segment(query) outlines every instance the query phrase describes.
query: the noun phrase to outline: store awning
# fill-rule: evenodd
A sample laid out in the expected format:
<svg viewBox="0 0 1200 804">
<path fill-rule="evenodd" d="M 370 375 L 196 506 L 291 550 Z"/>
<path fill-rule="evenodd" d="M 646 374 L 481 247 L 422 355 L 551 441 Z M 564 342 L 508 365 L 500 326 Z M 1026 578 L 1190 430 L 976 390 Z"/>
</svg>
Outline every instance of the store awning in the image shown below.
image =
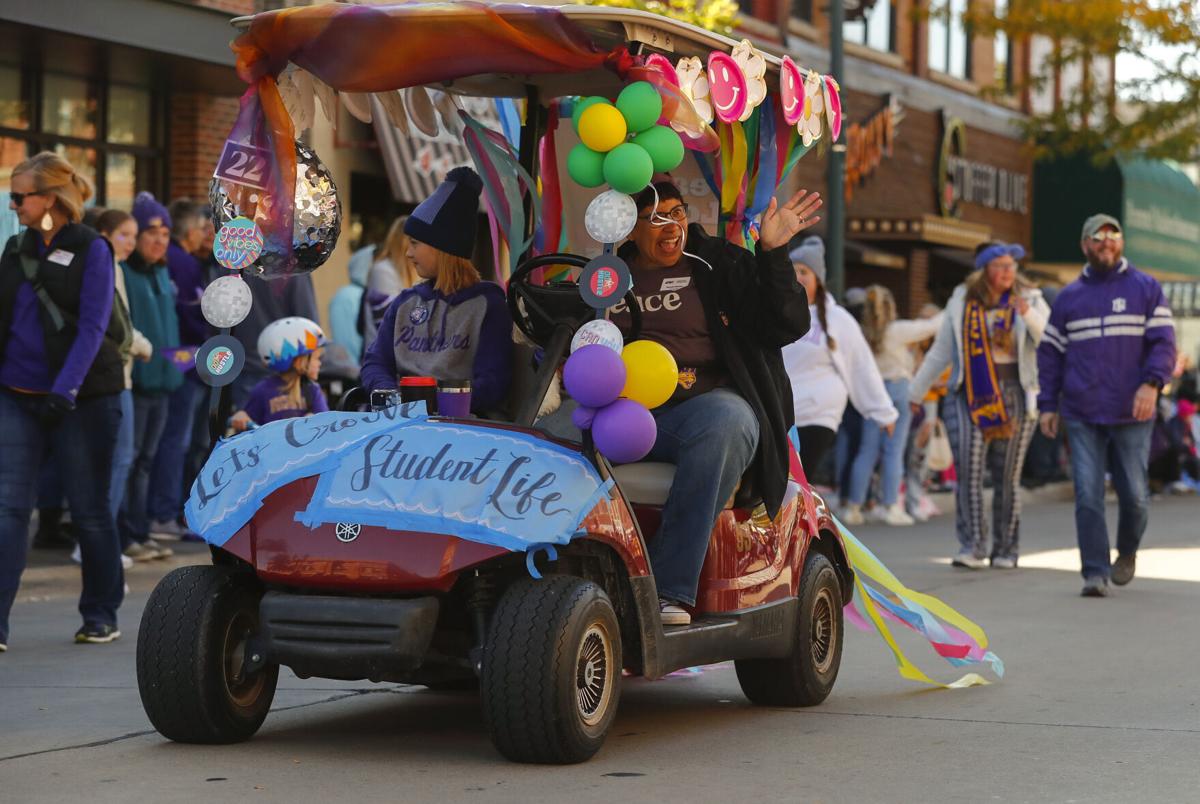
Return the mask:
<svg viewBox="0 0 1200 804">
<path fill-rule="evenodd" d="M 1125 235 L 1125 255 L 1133 264 L 1162 276 L 1200 276 L 1200 189 L 1181 171 L 1165 161 L 1123 158 L 1101 165 L 1094 164 L 1088 156 L 1082 155 L 1035 164 L 1033 224 L 1033 251 L 1039 263 L 1083 264 L 1083 257 L 1079 246 L 1082 222 L 1093 213 L 1108 213 L 1121 221 Z"/>
</svg>

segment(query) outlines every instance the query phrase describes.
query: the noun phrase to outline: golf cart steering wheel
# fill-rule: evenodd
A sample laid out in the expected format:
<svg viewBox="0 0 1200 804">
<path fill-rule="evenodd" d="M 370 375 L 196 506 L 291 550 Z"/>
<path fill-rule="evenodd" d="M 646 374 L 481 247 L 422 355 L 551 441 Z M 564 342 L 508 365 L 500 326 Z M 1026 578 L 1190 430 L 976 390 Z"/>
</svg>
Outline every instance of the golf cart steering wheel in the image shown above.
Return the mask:
<svg viewBox="0 0 1200 804">
<path fill-rule="evenodd" d="M 541 286 L 532 284 L 530 278 L 536 269 L 554 265 L 565 265 L 582 268 L 589 262 L 589 258 L 574 254 L 556 253 L 534 257 L 521 264 L 509 279 L 507 299 L 512 319 L 522 333 L 539 346 L 546 347 L 557 328 L 564 325 L 570 327 L 572 333 L 587 322 L 596 318 L 596 310 L 588 305 L 579 294 L 578 282 L 570 280 L 560 280 Z M 640 336 L 642 325 L 642 313 L 631 288 L 625 295 L 624 300 L 630 312 L 630 331 L 625 337 L 625 343 L 635 340 Z"/>
</svg>

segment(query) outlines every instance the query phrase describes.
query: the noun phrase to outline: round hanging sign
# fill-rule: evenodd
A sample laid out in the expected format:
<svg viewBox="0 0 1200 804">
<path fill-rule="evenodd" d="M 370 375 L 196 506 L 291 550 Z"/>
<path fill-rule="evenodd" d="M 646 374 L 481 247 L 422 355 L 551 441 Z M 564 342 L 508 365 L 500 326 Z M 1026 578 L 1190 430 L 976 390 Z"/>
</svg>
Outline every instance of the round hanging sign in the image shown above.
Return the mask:
<svg viewBox="0 0 1200 804">
<path fill-rule="evenodd" d="M 245 352 L 241 342 L 229 335 L 216 335 L 205 342 L 198 350 L 196 356 L 196 371 L 201 380 L 212 387 L 220 387 L 230 384 L 240 375 L 245 363 Z"/>
<path fill-rule="evenodd" d="M 254 221 L 244 216 L 240 216 L 229 221 L 222 225 L 214 243 L 213 254 L 218 263 L 230 270 L 241 270 L 253 264 L 262 253 L 264 241 L 261 230 Z"/>
<path fill-rule="evenodd" d="M 605 309 L 618 303 L 630 289 L 632 282 L 630 271 L 626 263 L 620 258 L 612 254 L 603 254 L 588 262 L 583 269 L 579 279 L 579 292 L 588 305 L 599 310 Z"/>
</svg>

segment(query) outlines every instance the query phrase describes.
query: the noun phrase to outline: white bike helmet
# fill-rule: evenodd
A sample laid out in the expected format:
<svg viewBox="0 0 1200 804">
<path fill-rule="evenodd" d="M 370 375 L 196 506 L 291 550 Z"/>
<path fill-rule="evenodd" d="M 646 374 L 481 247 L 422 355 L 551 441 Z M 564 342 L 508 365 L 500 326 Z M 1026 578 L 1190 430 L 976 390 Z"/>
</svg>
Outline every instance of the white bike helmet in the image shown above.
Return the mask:
<svg viewBox="0 0 1200 804">
<path fill-rule="evenodd" d="M 326 345 L 327 341 L 322 328 L 314 321 L 301 317 L 287 317 L 273 322 L 263 329 L 257 343 L 258 352 L 265 365 L 273 371 L 282 372 L 287 371 L 295 358 L 311 353 Z"/>
</svg>

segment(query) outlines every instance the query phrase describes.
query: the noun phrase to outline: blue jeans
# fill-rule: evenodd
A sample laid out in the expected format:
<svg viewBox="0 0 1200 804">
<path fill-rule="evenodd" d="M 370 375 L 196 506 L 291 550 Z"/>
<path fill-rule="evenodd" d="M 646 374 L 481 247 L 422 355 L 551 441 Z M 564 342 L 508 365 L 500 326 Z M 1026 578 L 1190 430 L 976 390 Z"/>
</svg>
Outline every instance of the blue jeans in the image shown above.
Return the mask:
<svg viewBox="0 0 1200 804">
<path fill-rule="evenodd" d="M 893 433 L 889 437 L 875 421 L 863 420 L 861 441 L 858 452 L 851 467 L 849 489 L 846 498 L 850 503 L 861 505 L 866 501 L 871 479 L 877 463 L 881 463 L 881 503 L 888 508 L 898 501 L 900 484 L 904 474 L 904 458 L 911 416 L 908 398 L 909 379 L 885 380 L 885 387 L 899 414 Z"/>
<path fill-rule="evenodd" d="M 9 616 L 27 559 L 29 522 L 37 494 L 39 469 L 51 449 L 61 457 L 63 487 L 72 513 L 73 528 L 82 552 L 82 591 L 78 607 L 85 623 L 116 624 L 117 611 L 123 599 L 124 582 L 119 543 L 109 505 L 110 470 L 121 417 L 119 394 L 82 400 L 52 429 L 45 429 L 37 417 L 44 402 L 39 395 L 24 395 L 0 388 L 0 582 L 0 641 L 8 642 Z"/>
<path fill-rule="evenodd" d="M 660 530 L 649 547 L 651 563 L 660 597 L 691 605 L 695 604 L 698 584 L 713 525 L 754 457 L 759 438 L 759 423 L 749 403 L 734 391 L 719 388 L 672 406 L 654 410 L 658 428 L 657 440 L 646 460 L 676 464 L 677 470 L 663 511 Z"/>
<path fill-rule="evenodd" d="M 109 503 L 115 526 L 125 494 L 128 476 L 133 459 L 134 447 L 134 414 L 133 395 L 131 390 L 126 389 L 118 395 L 121 418 L 112 463 Z"/>
<path fill-rule="evenodd" d="M 1063 419 L 1069 446 L 1075 491 L 1075 520 L 1084 578 L 1108 577 L 1110 573 L 1110 549 L 1105 512 L 1105 468 L 1110 467 L 1119 503 L 1117 550 L 1120 555 L 1131 556 L 1136 554 L 1148 522 L 1149 489 L 1148 482 L 1148 462 L 1153 421 L 1116 425 L 1099 425 L 1071 419 Z"/>
<path fill-rule="evenodd" d="M 173 521 L 182 514 L 183 504 L 184 464 L 192 442 L 197 409 L 204 397 L 205 386 L 199 381 L 194 372 L 189 372 L 185 377 L 183 384 L 169 396 L 169 410 L 153 463 L 148 506 L 149 516 L 156 521 Z"/>
<path fill-rule="evenodd" d="M 130 467 L 125 496 L 119 515 L 119 529 L 123 546 L 128 547 L 131 542 L 145 543 L 149 537 L 148 495 L 152 466 L 167 418 L 170 396 L 166 394 L 152 395 L 133 393 L 134 419 L 133 460 Z"/>
</svg>

